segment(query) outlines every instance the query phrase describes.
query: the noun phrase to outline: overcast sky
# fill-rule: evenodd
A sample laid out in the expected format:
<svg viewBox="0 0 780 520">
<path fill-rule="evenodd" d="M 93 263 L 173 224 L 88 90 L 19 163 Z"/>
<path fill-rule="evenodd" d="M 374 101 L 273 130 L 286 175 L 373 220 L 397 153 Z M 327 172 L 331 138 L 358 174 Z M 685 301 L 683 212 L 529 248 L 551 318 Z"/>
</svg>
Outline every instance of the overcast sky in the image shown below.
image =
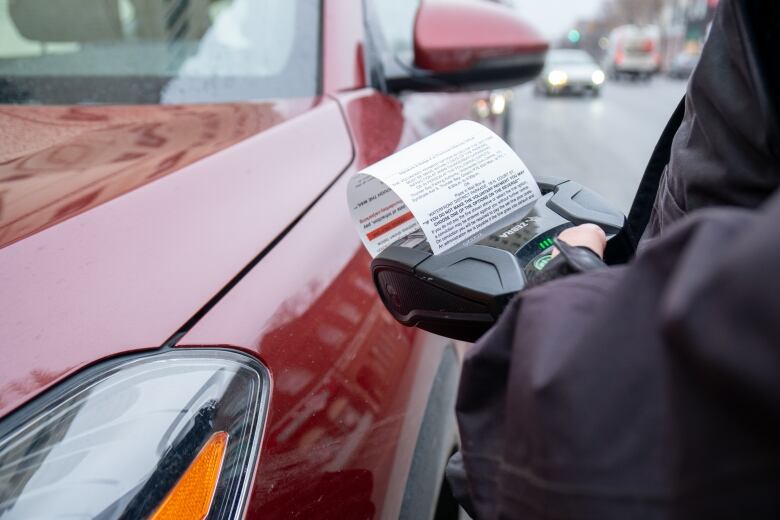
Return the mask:
<svg viewBox="0 0 780 520">
<path fill-rule="evenodd" d="M 516 8 L 528 21 L 532 23 L 548 38 L 555 38 L 560 36 L 571 27 L 574 22 L 579 18 L 593 15 L 597 11 L 603 0 L 515 0 Z"/>
</svg>

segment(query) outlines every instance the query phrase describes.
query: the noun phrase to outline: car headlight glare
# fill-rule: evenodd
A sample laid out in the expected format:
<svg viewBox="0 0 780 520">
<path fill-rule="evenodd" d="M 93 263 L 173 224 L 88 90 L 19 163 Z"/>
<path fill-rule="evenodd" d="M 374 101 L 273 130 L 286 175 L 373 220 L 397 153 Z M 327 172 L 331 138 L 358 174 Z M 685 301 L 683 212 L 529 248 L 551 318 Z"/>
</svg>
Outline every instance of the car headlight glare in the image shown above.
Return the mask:
<svg viewBox="0 0 780 520">
<path fill-rule="evenodd" d="M 178 349 L 117 362 L 91 369 L 67 382 L 0 424 L 0 517 L 4 520 L 56 516 L 79 518 L 150 518 L 154 520 L 201 518 L 222 519 L 241 518 L 252 478 L 269 388 L 267 371 L 252 358 L 229 351 L 202 349 Z"/>
<path fill-rule="evenodd" d="M 565 85 L 568 81 L 568 76 L 565 71 L 554 70 L 549 73 L 547 78 L 550 85 L 555 86 L 560 86 Z"/>
<path fill-rule="evenodd" d="M 592 73 L 592 80 L 593 84 L 598 86 L 599 85 L 603 84 L 605 80 L 605 76 L 604 72 L 600 70 L 597 70 Z"/>
<path fill-rule="evenodd" d="M 490 112 L 495 116 L 499 116 L 503 114 L 506 110 L 508 100 L 507 99 L 503 92 L 492 92 L 489 99 L 490 107 Z"/>
</svg>

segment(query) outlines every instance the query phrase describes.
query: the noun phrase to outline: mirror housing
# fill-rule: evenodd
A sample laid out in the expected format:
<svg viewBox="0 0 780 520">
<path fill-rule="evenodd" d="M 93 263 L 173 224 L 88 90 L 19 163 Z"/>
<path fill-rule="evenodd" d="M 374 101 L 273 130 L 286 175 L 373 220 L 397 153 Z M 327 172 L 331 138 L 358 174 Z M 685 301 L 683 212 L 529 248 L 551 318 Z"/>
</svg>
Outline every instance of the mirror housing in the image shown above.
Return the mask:
<svg viewBox="0 0 780 520">
<path fill-rule="evenodd" d="M 477 0 L 423 0 L 418 10 L 414 30 L 414 64 L 402 63 L 396 56 L 393 64 L 385 65 L 385 82 L 388 90 L 396 92 L 407 90 L 420 91 L 483 90 L 510 87 L 532 80 L 541 73 L 549 44 L 511 9 L 503 5 Z"/>
</svg>

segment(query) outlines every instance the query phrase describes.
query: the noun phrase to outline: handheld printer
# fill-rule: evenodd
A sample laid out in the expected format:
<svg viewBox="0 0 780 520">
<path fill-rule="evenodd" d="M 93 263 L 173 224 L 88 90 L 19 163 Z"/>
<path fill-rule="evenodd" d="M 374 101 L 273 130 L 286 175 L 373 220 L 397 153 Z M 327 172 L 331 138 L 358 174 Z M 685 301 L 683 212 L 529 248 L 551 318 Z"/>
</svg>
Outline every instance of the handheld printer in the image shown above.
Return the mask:
<svg viewBox="0 0 780 520">
<path fill-rule="evenodd" d="M 596 193 L 570 180 L 536 178 L 543 195 L 526 216 L 473 244 L 435 255 L 422 232 L 405 237 L 385 249 L 371 263 L 373 280 L 385 306 L 401 324 L 413 326 L 444 336 L 465 341 L 475 341 L 494 324 L 511 298 L 525 287 L 530 274 L 543 268 L 551 258 L 554 238 L 564 229 L 585 223 L 594 223 L 604 230 L 609 240 L 615 236 L 624 225 L 625 217 Z"/>
</svg>

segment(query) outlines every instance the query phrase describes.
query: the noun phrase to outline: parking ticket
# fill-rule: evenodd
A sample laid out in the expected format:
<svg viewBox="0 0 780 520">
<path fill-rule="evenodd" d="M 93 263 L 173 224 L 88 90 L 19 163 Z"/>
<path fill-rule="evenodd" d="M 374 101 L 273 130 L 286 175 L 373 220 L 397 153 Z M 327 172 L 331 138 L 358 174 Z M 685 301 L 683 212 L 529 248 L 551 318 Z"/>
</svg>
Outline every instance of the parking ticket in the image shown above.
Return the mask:
<svg viewBox="0 0 780 520">
<path fill-rule="evenodd" d="M 473 243 L 528 211 L 541 195 L 538 185 L 521 159 L 503 140 L 488 128 L 475 122 L 464 120 L 455 123 L 363 170 L 350 180 L 347 193 L 348 203 L 355 226 L 365 246 L 374 257 L 391 244 L 421 229 L 435 254 Z"/>
</svg>

